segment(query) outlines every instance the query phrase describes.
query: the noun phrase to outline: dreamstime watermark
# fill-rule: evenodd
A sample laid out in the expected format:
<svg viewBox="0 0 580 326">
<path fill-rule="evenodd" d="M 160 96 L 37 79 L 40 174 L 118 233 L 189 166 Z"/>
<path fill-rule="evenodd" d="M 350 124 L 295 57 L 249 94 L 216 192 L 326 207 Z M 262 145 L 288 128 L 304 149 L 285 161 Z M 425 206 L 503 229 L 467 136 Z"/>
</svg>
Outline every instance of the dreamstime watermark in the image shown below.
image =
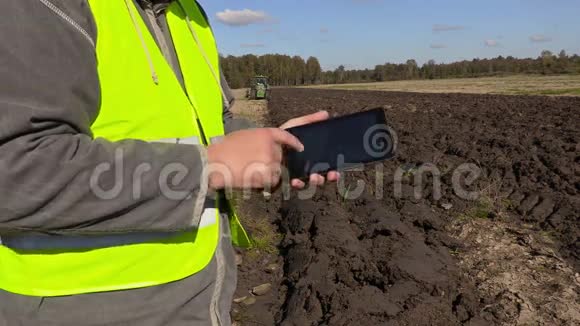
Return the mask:
<svg viewBox="0 0 580 326">
<path fill-rule="evenodd" d="M 170 200 L 180 201 L 188 198 L 206 187 L 210 177 L 221 179 L 225 185 L 238 184 L 237 190 L 231 187 L 224 189 L 227 193 L 241 190 L 243 199 L 250 199 L 257 194 L 280 191 L 284 200 L 290 200 L 294 191 L 298 199 L 307 200 L 312 199 L 320 188 L 307 182 L 304 189 L 292 190 L 290 174 L 287 168 L 278 164 L 271 165 L 261 162 L 253 162 L 235 172 L 225 164 L 213 163 L 203 167 L 190 167 L 178 162 L 167 163 L 161 167 L 145 162 L 131 168 L 126 165 L 123 149 L 116 149 L 113 161 L 98 164 L 90 176 L 89 186 L 93 194 L 100 199 L 109 200 L 128 195 L 135 201 L 143 200 L 154 192 Z M 336 162 L 318 163 L 310 167 L 311 171 L 326 171 L 333 165 L 343 174 L 337 183 L 338 194 L 346 200 L 356 200 L 364 194 L 365 190 L 370 189 L 376 199 L 381 199 L 388 195 L 398 199 L 409 195 L 408 188 L 413 187 L 412 196 L 417 200 L 429 196 L 438 201 L 442 196 L 442 172 L 435 164 L 426 163 L 410 168 L 403 166 L 396 167 L 393 172 L 392 167 L 388 167 L 391 172 L 387 175 L 384 170 L 388 165 L 381 163 L 371 165 L 353 164 L 347 163 L 343 154 L 336 157 Z M 364 151 L 374 159 L 389 158 L 396 150 L 398 142 L 396 133 L 389 126 L 377 125 L 365 132 L 363 143 Z M 454 194 L 461 199 L 476 200 L 480 194 L 476 191 L 470 191 L 469 187 L 481 176 L 481 168 L 471 163 L 465 163 L 458 166 L 452 171 L 451 184 Z M 362 172 L 364 177 L 353 179 L 344 177 L 352 172 Z M 266 187 L 257 191 L 257 185 L 263 185 L 265 180 L 274 180 L 275 185 L 267 183 Z M 392 185 L 392 191 L 385 191 L 385 185 Z M 197 189 L 192 189 L 192 183 L 197 185 Z M 362 174 L 352 173 L 354 177 Z M 393 178 L 391 182 L 386 178 Z M 407 183 L 413 181 L 412 186 Z"/>
<path fill-rule="evenodd" d="M 398 141 L 397 133 L 389 125 L 379 124 L 368 129 L 363 136 L 363 148 L 368 155 L 376 159 L 382 158 L 396 152 L 396 148 Z"/>
</svg>

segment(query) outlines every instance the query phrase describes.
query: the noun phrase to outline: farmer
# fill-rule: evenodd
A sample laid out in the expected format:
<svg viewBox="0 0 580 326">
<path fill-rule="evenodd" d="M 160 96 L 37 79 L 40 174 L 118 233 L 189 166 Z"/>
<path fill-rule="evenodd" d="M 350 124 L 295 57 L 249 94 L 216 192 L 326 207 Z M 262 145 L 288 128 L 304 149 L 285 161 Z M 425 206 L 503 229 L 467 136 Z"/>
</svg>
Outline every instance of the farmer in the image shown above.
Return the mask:
<svg viewBox="0 0 580 326">
<path fill-rule="evenodd" d="M 224 188 L 257 189 L 276 185 L 280 179 L 282 145 L 302 150 L 302 143 L 281 128 L 327 119 L 326 112 L 291 120 L 282 127 L 234 131 L 240 124 L 231 118 L 227 85 L 221 81 L 217 47 L 205 13 L 194 0 L 12 0 L 3 2 L 0 17 L 0 280 L 0 325 L 230 325 L 229 311 L 236 282 L 236 274 L 232 244 L 246 246 L 250 243 L 239 221 L 222 194 Z M 310 177 L 311 185 L 321 185 L 326 180 L 318 174 Z M 294 179 L 291 184 L 298 189 L 306 185 Z M 257 171 L 246 179 L 250 165 Z M 337 173 L 329 173 L 328 180 L 336 180 Z"/>
</svg>

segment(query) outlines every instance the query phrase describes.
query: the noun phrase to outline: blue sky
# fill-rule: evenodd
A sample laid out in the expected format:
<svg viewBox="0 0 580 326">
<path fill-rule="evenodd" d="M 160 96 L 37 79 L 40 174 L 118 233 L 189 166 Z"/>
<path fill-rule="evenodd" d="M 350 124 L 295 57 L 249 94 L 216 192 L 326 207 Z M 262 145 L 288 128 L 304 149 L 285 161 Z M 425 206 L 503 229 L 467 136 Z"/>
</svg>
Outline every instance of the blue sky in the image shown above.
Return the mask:
<svg viewBox="0 0 580 326">
<path fill-rule="evenodd" d="M 537 57 L 544 48 L 558 53 L 563 48 L 569 53 L 580 53 L 580 0 L 488 0 L 484 1 L 458 0 L 310 0 L 285 1 L 281 0 L 200 0 L 208 14 L 217 38 L 221 53 L 227 55 L 278 53 L 307 57 L 311 55 L 318 57 L 324 69 L 332 69 L 341 64 L 349 68 L 372 68 L 377 64 L 388 62 L 403 62 L 413 57 L 421 64 L 430 59 L 442 62 L 499 56 Z"/>
</svg>

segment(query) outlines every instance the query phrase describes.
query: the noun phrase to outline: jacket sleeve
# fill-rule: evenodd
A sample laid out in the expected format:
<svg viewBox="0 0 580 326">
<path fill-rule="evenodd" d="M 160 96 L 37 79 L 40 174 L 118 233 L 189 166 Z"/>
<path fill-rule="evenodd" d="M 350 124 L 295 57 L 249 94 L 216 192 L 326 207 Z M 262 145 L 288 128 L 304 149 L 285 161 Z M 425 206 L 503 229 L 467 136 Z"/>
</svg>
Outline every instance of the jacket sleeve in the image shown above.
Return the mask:
<svg viewBox="0 0 580 326">
<path fill-rule="evenodd" d="M 97 31 L 86 0 L 20 0 L 4 2 L 0 11 L 0 158 L 0 234 L 27 232 L 37 232 L 62 234 L 103 233 L 143 231 L 171 231 L 189 229 L 200 217 L 207 192 L 205 148 L 199 146 L 163 144 L 154 144 L 133 140 L 114 142 L 93 138 L 89 127 L 98 115 L 100 97 L 94 43 Z"/>
</svg>

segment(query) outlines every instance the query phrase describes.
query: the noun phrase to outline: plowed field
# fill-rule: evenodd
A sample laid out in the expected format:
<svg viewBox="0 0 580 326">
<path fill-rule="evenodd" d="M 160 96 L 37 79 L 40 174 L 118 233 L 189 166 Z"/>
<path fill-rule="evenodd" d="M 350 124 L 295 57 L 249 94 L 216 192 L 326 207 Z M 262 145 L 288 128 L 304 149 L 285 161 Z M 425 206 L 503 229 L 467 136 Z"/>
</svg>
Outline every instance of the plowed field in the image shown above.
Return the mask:
<svg viewBox="0 0 580 326">
<path fill-rule="evenodd" d="M 244 325 L 524 325 L 576 325 L 580 323 L 580 121 L 580 98 L 451 94 L 430 94 L 304 89 L 275 89 L 268 106 L 268 124 L 278 125 L 293 117 L 321 110 L 339 115 L 375 107 L 382 107 L 391 125 L 398 133 L 399 151 L 396 159 L 356 172 L 344 173 L 343 184 L 326 186 L 308 200 L 294 192 L 289 200 L 277 193 L 268 203 L 256 197 L 245 203 L 250 214 L 266 214 L 281 235 L 277 253 L 267 261 L 257 260 L 241 267 L 239 293 L 244 293 L 257 282 L 270 282 L 274 286 L 268 295 L 258 297 L 254 305 L 237 304 L 235 317 Z M 280 271 L 264 271 L 264 266 L 272 262 L 280 264 Z"/>
</svg>

